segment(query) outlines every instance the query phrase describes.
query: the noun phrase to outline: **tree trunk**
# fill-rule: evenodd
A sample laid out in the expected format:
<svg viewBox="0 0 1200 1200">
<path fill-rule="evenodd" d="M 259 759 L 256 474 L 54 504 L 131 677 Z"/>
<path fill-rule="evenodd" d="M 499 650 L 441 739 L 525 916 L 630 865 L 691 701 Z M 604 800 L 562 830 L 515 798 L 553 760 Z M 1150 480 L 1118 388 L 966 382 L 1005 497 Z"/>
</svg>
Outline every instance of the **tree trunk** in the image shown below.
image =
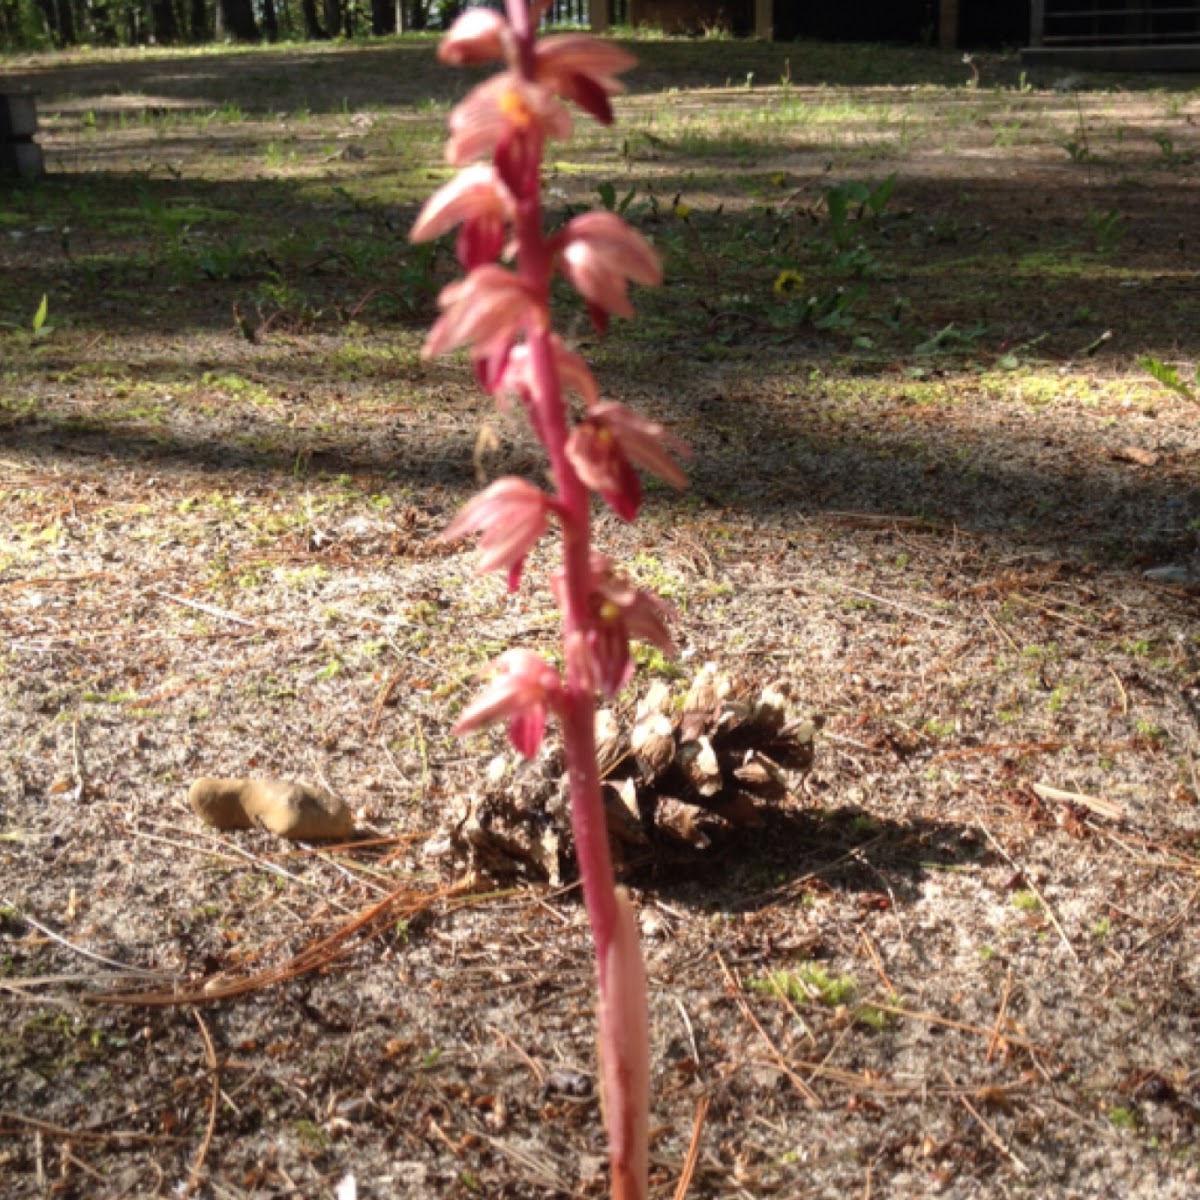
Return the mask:
<svg viewBox="0 0 1200 1200">
<path fill-rule="evenodd" d="M 344 32 L 343 25 L 343 8 L 341 0 L 323 0 L 324 21 L 327 37 L 336 38 Z"/>
<path fill-rule="evenodd" d="M 397 32 L 396 27 L 396 10 L 398 6 L 391 0 L 371 0 L 371 31 L 374 36 L 383 36 Z"/>
<path fill-rule="evenodd" d="M 110 45 L 118 43 L 118 36 L 114 21 L 114 15 L 112 7 L 108 0 L 88 0 L 87 7 L 91 32 L 89 40 L 101 44 Z"/>
<path fill-rule="evenodd" d="M 415 31 L 421 31 L 426 29 L 428 25 L 428 11 L 425 0 L 408 0 L 408 8 L 409 20 L 406 28 Z"/>
<path fill-rule="evenodd" d="M 37 0 L 47 30 L 56 46 L 66 46 L 74 44 L 76 39 L 74 17 L 69 0 Z"/>
<path fill-rule="evenodd" d="M 76 43 L 77 39 L 76 23 L 72 0 L 57 0 L 59 23 L 59 33 L 62 45 L 72 45 Z"/>
<path fill-rule="evenodd" d="M 189 37 L 194 42 L 200 43 L 208 41 L 210 37 L 210 27 L 206 0 L 190 0 L 189 11 Z"/>
<path fill-rule="evenodd" d="M 305 37 L 311 40 L 323 40 L 330 36 L 322 26 L 316 9 L 316 0 L 301 0 L 301 6 Z"/>
<path fill-rule="evenodd" d="M 171 45 L 178 41 L 179 31 L 173 0 L 151 0 L 151 22 L 154 41 L 161 45 Z"/>
<path fill-rule="evenodd" d="M 260 35 L 253 11 L 251 0 L 220 0 L 219 6 L 224 28 L 228 35 L 237 41 L 248 42 L 260 40 Z"/>
<path fill-rule="evenodd" d="M 272 43 L 277 42 L 279 38 L 279 24 L 273 0 L 263 0 L 262 11 L 263 31 L 268 41 Z"/>
</svg>

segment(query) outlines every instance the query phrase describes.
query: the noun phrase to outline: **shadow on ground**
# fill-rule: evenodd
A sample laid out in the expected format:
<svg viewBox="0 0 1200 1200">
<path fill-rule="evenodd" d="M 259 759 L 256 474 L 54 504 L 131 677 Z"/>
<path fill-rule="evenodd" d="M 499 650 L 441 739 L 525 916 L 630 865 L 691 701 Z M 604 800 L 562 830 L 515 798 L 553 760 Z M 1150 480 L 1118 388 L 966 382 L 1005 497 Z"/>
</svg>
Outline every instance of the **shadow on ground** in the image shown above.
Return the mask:
<svg viewBox="0 0 1200 1200">
<path fill-rule="evenodd" d="M 894 821 L 850 804 L 836 809 L 798 809 L 770 812 L 762 828 L 743 831 L 688 865 L 668 865 L 638 873 L 632 880 L 650 896 L 706 913 L 752 912 L 832 891 L 855 895 L 856 902 L 876 910 L 917 901 L 928 873 L 976 864 L 987 854 L 969 825 L 922 818 Z"/>
</svg>

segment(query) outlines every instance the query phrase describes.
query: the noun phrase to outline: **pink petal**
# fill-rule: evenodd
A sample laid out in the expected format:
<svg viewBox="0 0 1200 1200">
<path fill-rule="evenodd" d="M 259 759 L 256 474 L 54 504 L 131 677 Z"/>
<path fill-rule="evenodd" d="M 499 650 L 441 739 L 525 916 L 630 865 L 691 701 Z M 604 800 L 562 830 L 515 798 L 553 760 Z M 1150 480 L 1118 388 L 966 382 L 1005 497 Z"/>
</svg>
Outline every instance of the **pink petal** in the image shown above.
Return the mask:
<svg viewBox="0 0 1200 1200">
<path fill-rule="evenodd" d="M 689 457 L 690 447 L 658 423 L 641 416 L 626 406 L 616 402 L 603 402 L 590 409 L 588 417 L 609 430 L 624 452 L 634 463 L 677 488 L 687 488 L 687 477 L 671 456 Z"/>
<path fill-rule="evenodd" d="M 616 45 L 578 34 L 544 36 L 535 47 L 535 77 L 562 97 L 573 102 L 604 124 L 610 124 L 613 118 L 609 96 L 623 90 L 623 85 L 612 76 L 635 65 L 635 58 Z"/>
<path fill-rule="evenodd" d="M 662 273 L 658 255 L 646 240 L 613 212 L 592 212 L 572 219 L 554 241 L 559 253 L 559 264 L 562 272 L 593 308 L 630 318 L 633 310 L 626 293 L 628 280 L 652 286 L 661 283 Z"/>
<path fill-rule="evenodd" d="M 549 497 L 534 485 L 515 477 L 505 477 L 495 482 L 468 502 L 442 534 L 444 540 L 455 540 L 473 532 L 481 532 L 479 571 L 485 573 L 496 570 L 517 571 L 533 547 L 548 528 Z"/>
<path fill-rule="evenodd" d="M 588 643 L 594 670 L 595 685 L 605 698 L 611 698 L 621 691 L 632 675 L 634 667 L 629 647 L 629 634 L 618 610 L 611 618 L 605 615 L 601 604 L 601 610 L 590 633 Z"/>
<path fill-rule="evenodd" d="M 530 758 L 535 756 L 543 739 L 546 722 L 546 709 L 537 705 L 515 716 L 509 722 L 509 735 L 511 744 L 523 757 Z"/>
<path fill-rule="evenodd" d="M 656 647 L 669 657 L 675 657 L 676 649 L 666 624 L 665 617 L 671 610 L 667 604 L 657 597 L 645 591 L 637 591 L 632 603 L 625 607 L 623 615 L 629 637 Z"/>
<path fill-rule="evenodd" d="M 457 19 L 439 45 L 437 55 L 441 63 L 458 66 L 476 64 L 503 58 L 511 41 L 511 35 L 508 24 L 499 14 L 484 8 L 474 8 L 466 11 Z"/>
<path fill-rule="evenodd" d="M 491 165 L 475 164 L 467 167 L 430 197 L 410 232 L 410 240 L 417 243 L 435 239 L 461 223 L 474 220 L 496 219 L 511 222 L 515 209 L 513 197 Z"/>
<path fill-rule="evenodd" d="M 586 242 L 574 242 L 567 246 L 560 257 L 563 273 L 574 288 L 591 304 L 605 312 L 630 319 L 634 316 L 634 310 L 628 298 L 626 277 L 611 266 L 604 255 Z"/>
<path fill-rule="evenodd" d="M 504 653 L 493 663 L 494 679 L 461 715 L 452 731 L 458 736 L 501 721 L 508 721 L 510 737 L 518 751 L 529 758 L 535 753 L 543 736 L 547 711 L 561 711 L 563 703 L 562 683 L 558 672 L 533 651 L 514 649 Z"/>
<path fill-rule="evenodd" d="M 423 357 L 433 357 L 468 344 L 474 344 L 482 348 L 516 335 L 527 322 L 536 317 L 540 305 L 529 286 L 511 272 L 494 264 L 477 267 L 465 279 L 448 285 L 439 296 L 439 305 L 445 310 L 431 330 L 422 352 Z"/>
<path fill-rule="evenodd" d="M 447 160 L 458 166 L 491 154 L 515 134 L 526 135 L 535 133 L 546 139 L 563 140 L 570 137 L 572 124 L 569 112 L 549 90 L 529 82 L 512 72 L 502 72 L 476 87 L 452 112 L 449 120 L 450 136 L 446 150 Z"/>
<path fill-rule="evenodd" d="M 616 89 L 622 85 L 608 78 L 630 69 L 638 63 L 636 57 L 615 43 L 580 34 L 567 33 L 541 37 L 535 46 L 535 74 L 539 79 L 544 75 L 553 76 L 563 73 L 581 73 L 608 80 Z"/>
<path fill-rule="evenodd" d="M 642 491 L 640 480 L 612 434 L 606 428 L 588 418 L 578 424 L 568 438 L 566 449 L 567 456 L 583 483 L 601 495 L 617 514 L 627 521 L 634 521 L 640 506 Z"/>
<path fill-rule="evenodd" d="M 591 245 L 606 258 L 612 267 L 636 282 L 649 286 L 656 286 L 663 282 L 659 255 L 644 237 L 613 212 L 597 211 L 583 214 L 572 219 L 564 229 L 563 236 L 568 243 L 579 240 Z"/>
</svg>

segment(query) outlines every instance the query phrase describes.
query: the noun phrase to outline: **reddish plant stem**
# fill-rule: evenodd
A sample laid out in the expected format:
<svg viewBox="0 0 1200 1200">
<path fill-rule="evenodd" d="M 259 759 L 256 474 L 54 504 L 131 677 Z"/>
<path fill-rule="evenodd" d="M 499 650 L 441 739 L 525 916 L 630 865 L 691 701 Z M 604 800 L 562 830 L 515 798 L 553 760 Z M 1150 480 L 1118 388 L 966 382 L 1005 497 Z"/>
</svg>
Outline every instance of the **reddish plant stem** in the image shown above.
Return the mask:
<svg viewBox="0 0 1200 1200">
<path fill-rule="evenodd" d="M 566 710 L 562 719 L 573 827 L 584 896 L 596 944 L 597 964 L 605 961 L 617 916 L 614 879 L 595 748 L 593 683 L 583 666 L 582 655 L 571 651 L 572 644 L 586 637 L 590 614 L 590 495 L 566 455 L 569 425 L 548 326 L 529 329 L 527 336 L 538 430 L 544 441 L 556 485 L 563 542 L 564 632 L 567 649 Z M 525 194 L 517 196 L 516 230 L 519 274 L 543 294 L 544 312 L 549 312 L 549 286 L 553 271 L 543 227 L 540 197 L 540 145 L 526 180 Z M 510 24 L 517 39 L 522 74 L 532 77 L 534 33 L 525 0 L 506 0 Z M 606 982 L 602 970 L 598 972 L 602 1000 Z"/>
</svg>

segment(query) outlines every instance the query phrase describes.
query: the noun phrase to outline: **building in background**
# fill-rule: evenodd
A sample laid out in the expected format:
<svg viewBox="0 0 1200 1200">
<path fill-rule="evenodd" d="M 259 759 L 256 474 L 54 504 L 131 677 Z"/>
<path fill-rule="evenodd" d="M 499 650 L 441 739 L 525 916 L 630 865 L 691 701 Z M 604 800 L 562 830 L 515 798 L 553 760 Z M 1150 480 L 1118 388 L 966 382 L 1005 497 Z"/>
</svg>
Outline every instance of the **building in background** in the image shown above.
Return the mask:
<svg viewBox="0 0 1200 1200">
<path fill-rule="evenodd" d="M 987 46 L 1031 47 L 1045 57 L 1062 58 L 1065 52 L 1087 48 L 1100 57 L 1120 59 L 1118 65 L 1169 65 L 1173 56 L 1194 69 L 1200 66 L 1200 0 L 903 0 L 840 0 L 835 5 L 821 0 L 587 0 L 592 28 L 603 29 L 614 23 L 651 26 L 669 33 L 701 33 L 712 30 L 784 40 L 803 38 L 937 43 L 945 48 Z"/>
</svg>

